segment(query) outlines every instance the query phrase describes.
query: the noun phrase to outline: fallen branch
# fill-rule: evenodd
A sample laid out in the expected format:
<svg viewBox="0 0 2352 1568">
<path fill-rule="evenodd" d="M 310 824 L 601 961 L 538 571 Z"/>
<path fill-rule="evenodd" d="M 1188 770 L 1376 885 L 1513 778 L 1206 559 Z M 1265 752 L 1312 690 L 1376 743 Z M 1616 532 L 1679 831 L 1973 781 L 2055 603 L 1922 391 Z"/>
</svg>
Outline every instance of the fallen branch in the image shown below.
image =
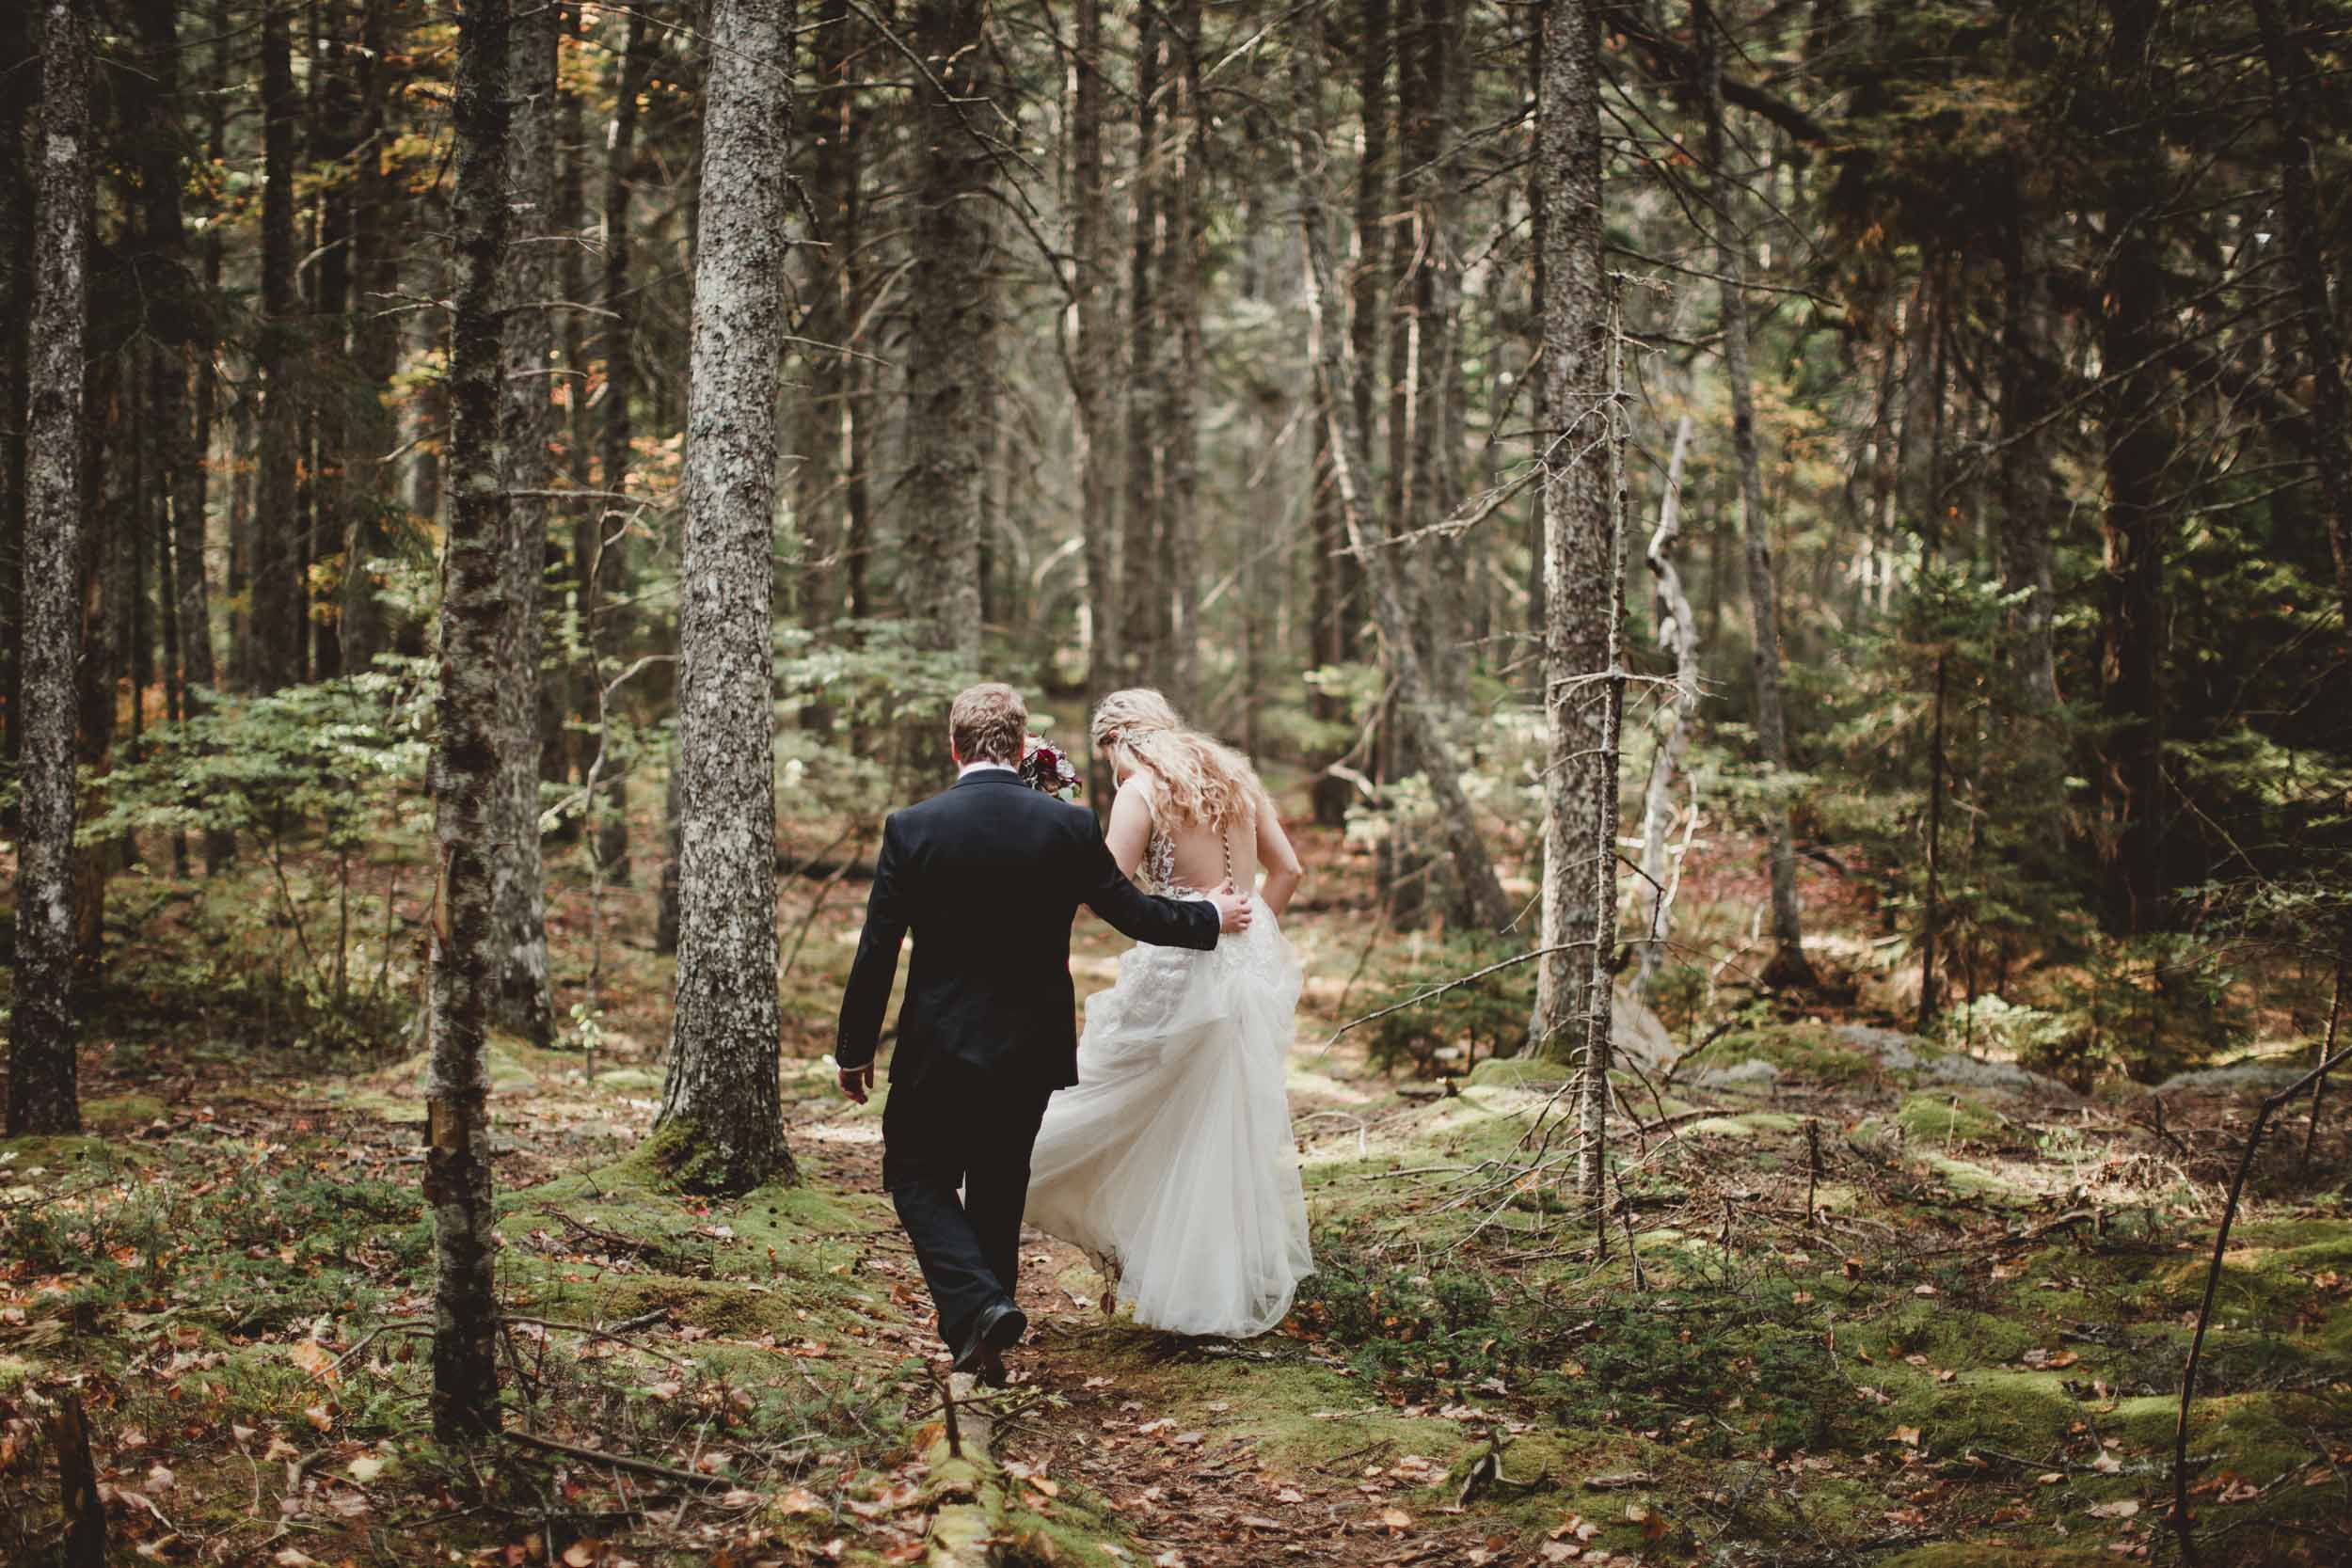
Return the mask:
<svg viewBox="0 0 2352 1568">
<path fill-rule="evenodd" d="M 726 1478 L 699 1474 L 647 1460 L 573 1445 L 523 1431 L 510 1429 L 500 1432 L 501 1437 L 526 1447 L 635 1474 L 703 1488 L 733 1488 L 738 1482 Z"/>
</svg>

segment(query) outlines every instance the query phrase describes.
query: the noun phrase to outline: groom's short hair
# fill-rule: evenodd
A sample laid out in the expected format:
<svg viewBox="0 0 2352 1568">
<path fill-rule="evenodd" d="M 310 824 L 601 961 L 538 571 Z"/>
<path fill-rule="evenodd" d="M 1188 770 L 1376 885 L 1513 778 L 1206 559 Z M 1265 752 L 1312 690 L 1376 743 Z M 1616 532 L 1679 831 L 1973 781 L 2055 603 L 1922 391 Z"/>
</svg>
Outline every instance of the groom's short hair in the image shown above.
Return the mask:
<svg viewBox="0 0 2352 1568">
<path fill-rule="evenodd" d="M 1021 764 L 1027 725 L 1025 704 L 1010 686 L 993 682 L 970 687 L 956 697 L 949 713 L 949 735 L 955 752 L 964 763 L 992 762 L 1016 767 Z"/>
</svg>

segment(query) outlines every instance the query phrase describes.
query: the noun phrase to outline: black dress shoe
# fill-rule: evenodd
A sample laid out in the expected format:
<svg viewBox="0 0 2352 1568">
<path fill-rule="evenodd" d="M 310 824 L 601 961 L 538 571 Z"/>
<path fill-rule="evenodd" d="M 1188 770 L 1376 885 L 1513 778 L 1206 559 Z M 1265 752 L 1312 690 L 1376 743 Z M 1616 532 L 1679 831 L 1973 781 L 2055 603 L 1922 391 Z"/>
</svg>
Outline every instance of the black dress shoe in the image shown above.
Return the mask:
<svg viewBox="0 0 2352 1568">
<path fill-rule="evenodd" d="M 1001 1353 L 1018 1342 L 1027 1328 L 1025 1315 L 1009 1300 L 1001 1299 L 982 1309 L 956 1355 L 952 1369 L 959 1372 L 975 1372 L 1001 1356 Z"/>
</svg>

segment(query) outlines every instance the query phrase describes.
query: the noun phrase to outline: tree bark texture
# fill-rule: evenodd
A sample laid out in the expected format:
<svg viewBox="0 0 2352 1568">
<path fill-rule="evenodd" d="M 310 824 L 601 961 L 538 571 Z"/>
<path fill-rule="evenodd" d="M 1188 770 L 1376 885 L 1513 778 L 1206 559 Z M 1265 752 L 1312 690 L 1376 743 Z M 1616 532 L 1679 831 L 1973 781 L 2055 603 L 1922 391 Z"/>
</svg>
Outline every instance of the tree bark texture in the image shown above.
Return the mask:
<svg viewBox="0 0 2352 1568">
<path fill-rule="evenodd" d="M 21 735 L 18 867 L 7 1130 L 9 1135 L 78 1132 L 77 1030 L 71 1002 L 76 956 L 72 862 L 76 800 L 76 662 L 80 645 L 79 562 L 83 543 L 85 351 L 92 214 L 91 19 L 87 0 L 45 0 L 41 8 L 40 106 L 36 121 L 38 186 L 34 279 L 28 341 L 22 711 L 11 717 Z"/>
<path fill-rule="evenodd" d="M 1740 187 L 1726 176 L 1719 23 L 1706 0 L 1693 0 L 1692 15 L 1707 116 L 1707 157 L 1710 167 L 1725 377 L 1732 404 L 1733 448 L 1740 481 L 1745 570 L 1753 629 L 1752 670 L 1759 745 L 1770 779 L 1775 786 L 1790 767 L 1781 680 L 1780 620 L 1777 583 L 1756 437 L 1745 288 L 1746 242 L 1740 227 Z M 1785 799 L 1773 799 L 1764 807 L 1770 836 L 1772 925 L 1774 954 L 1762 977 L 1771 985 L 1808 989 L 1816 980 L 1804 948 L 1789 808 Z"/>
<path fill-rule="evenodd" d="M 262 386 L 250 583 L 254 666 L 247 677 L 257 689 L 269 690 L 302 681 L 306 673 L 308 551 L 301 526 L 298 468 L 301 447 L 303 324 L 297 314 L 294 240 L 294 121 L 299 109 L 291 65 L 290 7 L 271 5 L 262 12 L 262 41 L 264 182 L 262 216 L 261 309 L 257 353 Z"/>
<path fill-rule="evenodd" d="M 2164 402 L 2166 372 L 2158 361 L 2167 309 L 2163 257 L 2155 212 L 2164 191 L 2163 145 L 2149 134 L 2131 89 L 2139 81 L 2159 7 L 2156 0 L 2111 0 L 2110 93 L 2133 125 L 2118 130 L 2123 170 L 2108 202 L 2107 268 L 2103 282 L 2102 359 L 2117 373 L 2104 415 L 2107 508 L 2103 521 L 2102 701 L 2109 729 L 2101 789 L 2107 818 L 2106 915 L 2110 929 L 2128 936 L 2147 930 L 2160 916 L 2165 793 L 2160 754 L 2164 730 L 2163 655 L 2164 578 L 2171 520 L 2163 488 L 2174 444 Z"/>
<path fill-rule="evenodd" d="M 1645 550 L 1645 563 L 1654 582 L 1657 641 L 1675 659 L 1675 690 L 1664 713 L 1665 729 L 1660 736 L 1645 799 L 1640 865 L 1650 906 L 1629 990 L 1635 1003 L 1642 1000 L 1662 965 L 1671 930 L 1672 909 L 1679 879 L 1678 858 L 1667 847 L 1674 823 L 1677 786 L 1690 781 L 1687 755 L 1698 702 L 1701 673 L 1697 625 L 1672 555 L 1679 541 L 1682 474 L 1695 425 L 1687 413 L 1678 421 L 1669 462 L 1658 524 Z M 1690 807 L 1694 824 L 1697 806 L 1694 787 Z"/>
<path fill-rule="evenodd" d="M 436 1259 L 433 1420 L 438 1439 L 462 1444 L 493 1433 L 500 1426 L 494 1282 L 496 1238 L 491 1192 L 486 1043 L 497 980 L 494 917 L 495 870 L 501 860 L 503 687 L 527 678 L 510 663 L 518 645 L 504 583 L 509 509 L 500 466 L 501 268 L 505 260 L 509 0 L 468 0 L 460 13 L 453 127 L 455 146 L 453 215 L 458 282 L 450 354 L 450 518 L 443 561 L 437 736 L 432 775 L 438 881 L 433 914 L 425 1197 L 435 1219 Z"/>
<path fill-rule="evenodd" d="M 1393 551 L 1381 546 L 1370 508 L 1367 448 L 1351 392 L 1357 369 L 1349 338 L 1337 330 L 1333 261 L 1327 222 L 1322 151 L 1310 130 L 1299 130 L 1289 139 L 1305 262 L 1305 293 L 1330 436 L 1334 476 L 1349 544 L 1362 561 L 1395 676 L 1397 712 L 1427 776 L 1440 824 L 1472 916 L 1482 928 L 1498 932 L 1513 915 L 1478 829 L 1430 693 Z M 1295 103 L 1311 122 L 1320 93 L 1323 28 L 1320 8 L 1311 8 L 1300 16 L 1290 65 Z"/>
<path fill-rule="evenodd" d="M 1116 442 L 1106 386 L 1116 358 L 1110 239 L 1103 135 L 1106 97 L 1101 0 L 1077 0 L 1071 152 L 1075 352 L 1071 363 L 1089 629 L 1088 715 L 1119 678 L 1120 650 L 1117 588 L 1113 573 L 1118 525 L 1112 474 Z M 1089 800 L 1107 810 L 1112 782 L 1109 768 L 1090 748 Z"/>
<path fill-rule="evenodd" d="M 679 781 L 679 915 L 675 1009 L 661 1119 L 667 1133 L 691 1140 L 698 1186 L 735 1193 L 792 1171 L 780 1119 L 771 627 L 778 381 L 787 326 L 780 287 L 787 245 L 787 162 L 791 103 L 785 0 L 720 0 L 715 9 L 695 278 L 685 476 L 687 515 L 682 569 Z"/>
<path fill-rule="evenodd" d="M 507 497 L 500 587 L 508 601 L 511 648 L 501 652 L 499 666 L 517 675 L 500 687 L 498 784 L 492 795 L 492 1025 L 541 1047 L 553 1036 L 540 832 L 542 596 L 552 487 L 551 307 L 556 282 L 554 118 L 559 15 L 556 6 L 532 0 L 514 14 L 510 31 L 506 167 L 508 240 L 500 277 L 503 294 L 498 452 L 501 483 Z"/>
<path fill-rule="evenodd" d="M 920 144 L 913 234 L 913 331 L 905 351 L 909 414 L 902 501 L 907 520 L 904 601 L 922 623 L 922 645 L 977 667 L 981 628 L 978 561 L 994 374 L 991 316 L 993 256 L 989 204 L 995 176 L 988 131 L 981 0 L 916 0 L 912 41 L 931 77 L 917 92 Z"/>
<path fill-rule="evenodd" d="M 629 214 L 639 98 L 652 68 L 654 54 L 643 9 L 631 7 L 624 23 L 619 81 L 605 147 L 602 247 L 605 371 L 598 443 L 601 506 L 583 509 L 574 552 L 580 635 L 586 655 L 579 690 L 580 716 L 605 752 L 603 800 L 589 802 L 596 828 L 590 846 L 607 879 L 626 886 L 630 879 L 626 753 L 606 736 L 603 657 L 626 642 L 628 615 L 620 605 L 628 576 L 628 536 L 632 521 L 628 497 L 631 461 L 637 302 L 632 289 Z"/>
<path fill-rule="evenodd" d="M 1127 303 L 1128 354 L 1124 368 L 1125 492 L 1120 514 L 1120 634 L 1121 685 L 1152 683 L 1164 666 L 1166 648 L 1161 630 L 1160 534 L 1165 523 L 1163 458 L 1167 400 L 1163 309 L 1158 293 L 1167 270 L 1162 249 L 1164 187 L 1161 111 L 1167 93 L 1165 26 L 1159 6 L 1140 6 L 1136 10 L 1135 130 L 1136 159 L 1131 185 Z"/>
<path fill-rule="evenodd" d="M 1610 304 L 1603 262 L 1597 12 L 1582 0 L 1557 0 L 1549 8 L 1535 140 L 1546 205 L 1543 386 L 1549 421 L 1542 431 L 1545 615 L 1543 633 L 1546 734 L 1544 853 L 1536 999 L 1529 1050 L 1565 1061 L 1583 1053 L 1591 949 L 1610 914 L 1592 904 L 1595 863 L 1615 855 L 1613 822 L 1603 832 L 1601 810 L 1612 759 L 1603 754 L 1611 639 L 1611 442 L 1613 421 L 1608 376 Z"/>
</svg>

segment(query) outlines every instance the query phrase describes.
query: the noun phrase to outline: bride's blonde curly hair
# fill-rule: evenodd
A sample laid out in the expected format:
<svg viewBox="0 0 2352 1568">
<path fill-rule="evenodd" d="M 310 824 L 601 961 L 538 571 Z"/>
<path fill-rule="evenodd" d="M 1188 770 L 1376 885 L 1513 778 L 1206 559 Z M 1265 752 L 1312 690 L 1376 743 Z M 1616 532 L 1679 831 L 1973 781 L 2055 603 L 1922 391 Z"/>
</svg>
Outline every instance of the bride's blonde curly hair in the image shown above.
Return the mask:
<svg viewBox="0 0 2352 1568">
<path fill-rule="evenodd" d="M 1128 689 L 1107 694 L 1092 715 L 1091 736 L 1097 749 L 1115 757 L 1122 754 L 1135 766 L 1152 773 L 1160 785 L 1160 804 L 1176 822 L 1218 828 L 1253 815 L 1262 787 L 1250 762 L 1236 751 L 1184 724 L 1162 692 L 1148 689 Z"/>
</svg>

